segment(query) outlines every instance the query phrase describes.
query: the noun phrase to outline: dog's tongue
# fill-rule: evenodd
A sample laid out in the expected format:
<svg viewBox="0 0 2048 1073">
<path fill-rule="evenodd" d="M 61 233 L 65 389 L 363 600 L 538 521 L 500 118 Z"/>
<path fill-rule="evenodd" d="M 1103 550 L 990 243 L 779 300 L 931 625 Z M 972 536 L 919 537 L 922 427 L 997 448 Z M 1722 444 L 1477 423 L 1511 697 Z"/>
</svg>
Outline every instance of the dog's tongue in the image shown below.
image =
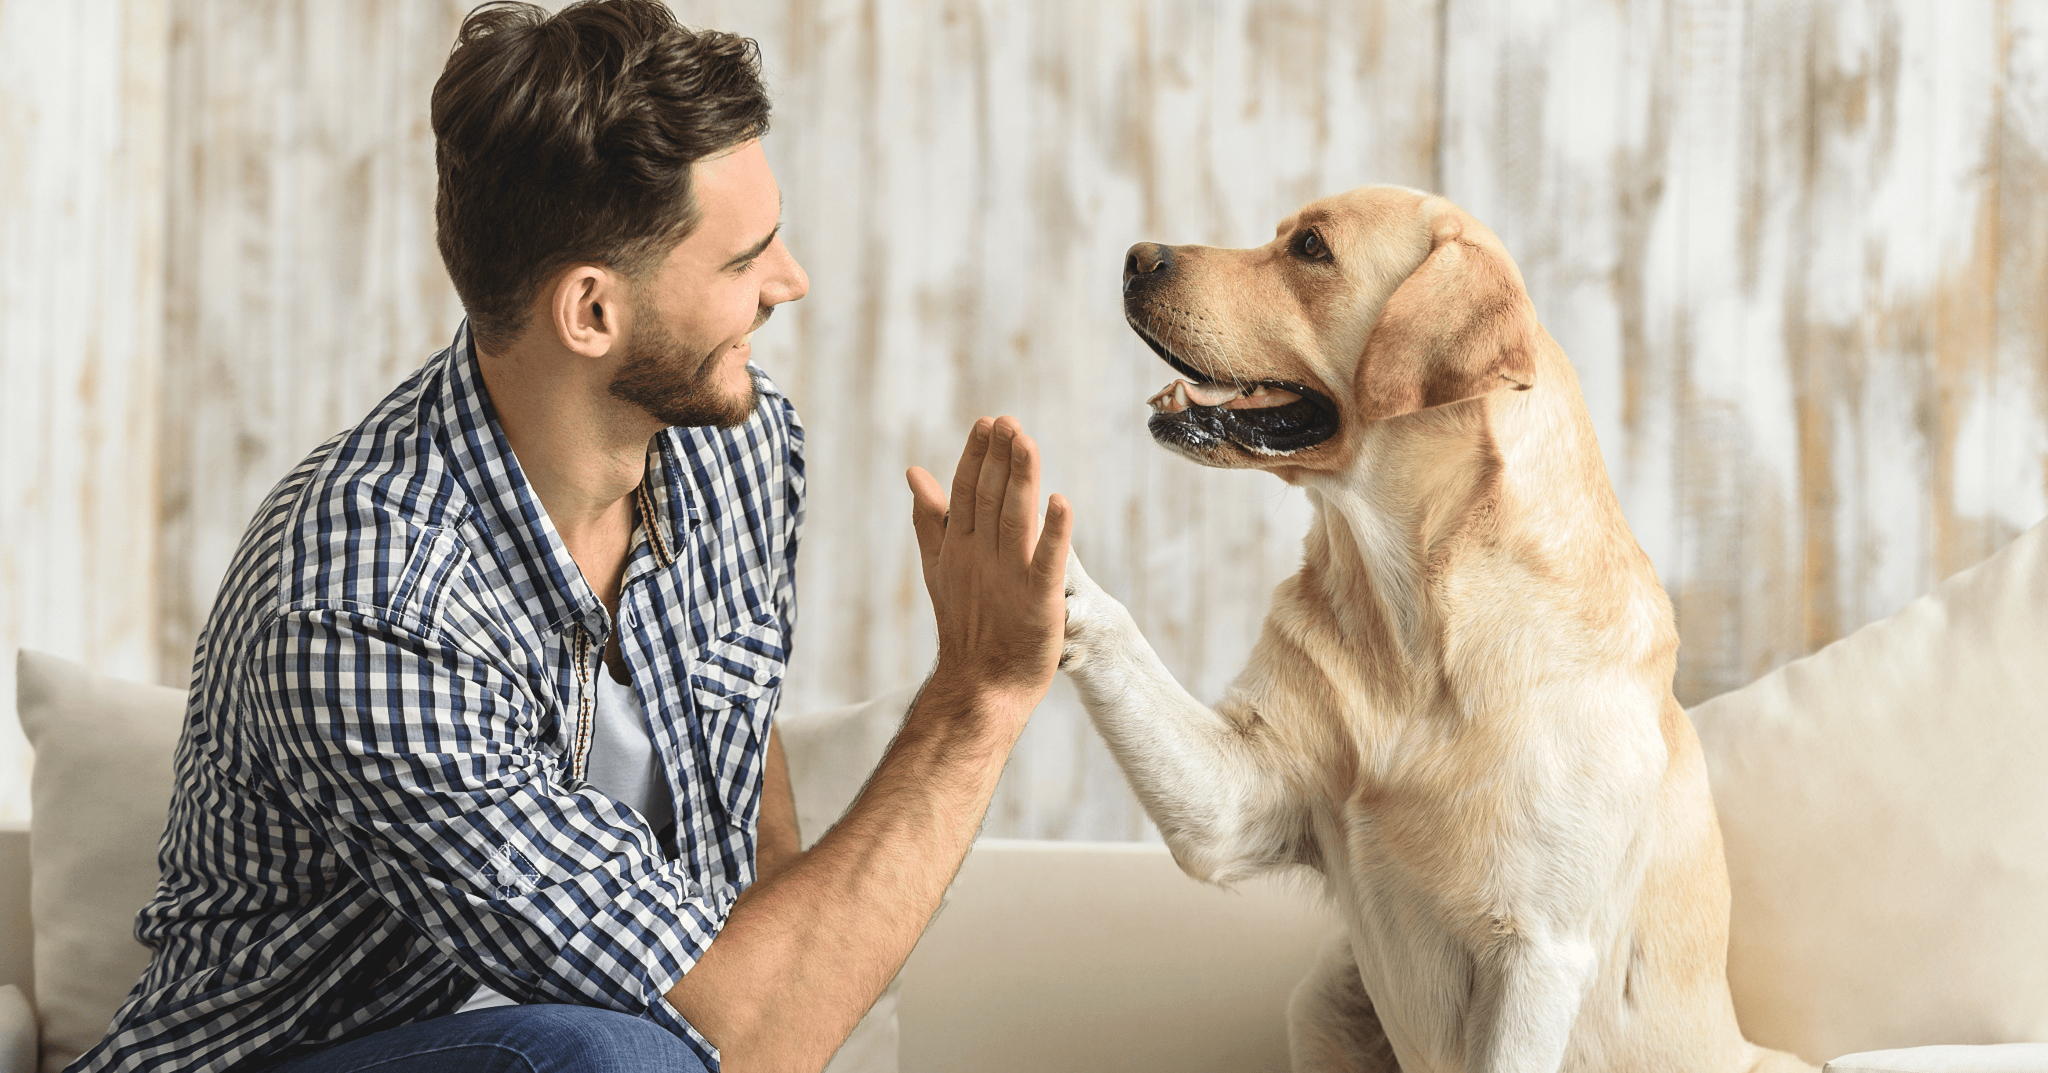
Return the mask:
<svg viewBox="0 0 2048 1073">
<path fill-rule="evenodd" d="M 1301 398 L 1298 394 L 1266 385 L 1258 385 L 1251 394 L 1236 398 L 1225 404 L 1226 409 L 1250 409 L 1280 407 L 1297 401 Z"/>
<path fill-rule="evenodd" d="M 1277 407 L 1298 401 L 1298 394 L 1260 384 L 1249 394 L 1242 394 L 1236 386 L 1215 383 L 1199 385 L 1176 379 L 1148 401 L 1153 410 L 1168 413 L 1180 413 L 1190 405 L 1244 409 Z"/>
</svg>

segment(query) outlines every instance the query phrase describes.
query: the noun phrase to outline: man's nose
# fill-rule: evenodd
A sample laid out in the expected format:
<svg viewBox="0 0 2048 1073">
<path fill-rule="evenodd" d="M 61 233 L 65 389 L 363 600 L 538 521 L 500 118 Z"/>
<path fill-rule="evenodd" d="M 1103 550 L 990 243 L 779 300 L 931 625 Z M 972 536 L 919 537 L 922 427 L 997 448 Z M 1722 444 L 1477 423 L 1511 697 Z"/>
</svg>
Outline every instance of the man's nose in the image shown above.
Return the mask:
<svg viewBox="0 0 2048 1073">
<path fill-rule="evenodd" d="M 779 250 L 781 263 L 771 286 L 764 287 L 761 298 L 763 304 L 771 306 L 785 302 L 798 300 L 806 296 L 809 284 L 807 274 L 793 256 L 778 238 L 774 246 Z"/>
<path fill-rule="evenodd" d="M 1135 281 L 1162 273 L 1172 267 L 1172 249 L 1168 246 L 1152 242 L 1142 242 L 1130 247 L 1125 260 L 1123 277 L 1125 294 L 1130 294 Z"/>
</svg>

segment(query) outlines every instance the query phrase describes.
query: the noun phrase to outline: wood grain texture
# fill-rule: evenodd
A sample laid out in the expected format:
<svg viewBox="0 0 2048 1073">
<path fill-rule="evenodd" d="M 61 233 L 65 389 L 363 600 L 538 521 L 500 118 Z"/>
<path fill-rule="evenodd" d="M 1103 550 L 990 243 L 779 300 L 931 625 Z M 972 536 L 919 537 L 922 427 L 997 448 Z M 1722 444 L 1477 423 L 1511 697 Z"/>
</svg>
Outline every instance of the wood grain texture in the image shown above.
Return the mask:
<svg viewBox="0 0 2048 1073">
<path fill-rule="evenodd" d="M 1153 447 L 1142 399 L 1172 376 L 1122 325 L 1117 298 L 1121 254 L 1135 240 L 1253 245 L 1301 201 L 1371 181 L 1442 189 L 1496 229 L 1523 267 L 1540 315 L 1577 364 L 1623 507 L 1673 595 L 1682 633 L 1679 696 L 1698 702 L 1886 614 L 2048 514 L 2048 10 L 2021 0 L 1098 0 L 676 0 L 684 19 L 758 37 L 778 107 L 767 149 L 786 193 L 786 234 L 814 289 L 760 334 L 757 353 L 806 415 L 812 506 L 800 571 L 803 615 L 787 703 L 806 708 L 868 697 L 923 675 L 933 642 L 907 521 L 906 465 L 949 471 L 966 425 L 982 413 L 1017 413 L 1045 447 L 1048 485 L 1076 502 L 1079 551 L 1196 694 L 1214 697 L 1243 662 L 1273 586 L 1297 564 L 1306 504 L 1270 477 L 1203 470 Z M 219 576 L 259 498 L 311 447 L 352 422 L 448 336 L 460 314 L 432 246 L 429 96 L 465 2 L 269 3 L 247 0 L 98 0 L 78 7 L 0 0 L 0 221 L 6 424 L 0 431 L 0 630 L 40 630 L 133 672 L 180 680 Z M 1146 838 L 1147 824 L 1064 685 L 1036 716 L 999 791 L 987 831 L 1010 836 Z M 86 292 L 108 296 L 91 316 L 35 318 L 20 309 L 75 309 Z M 118 47 L 55 25 L 132 25 Z M 147 108 L 105 87 L 158 85 Z"/>
<path fill-rule="evenodd" d="M 432 212 L 435 172 L 427 103 L 466 5 L 458 0 L 280 4 L 257 0 L 172 0 L 168 193 L 170 212 L 162 440 L 158 651 L 167 680 L 181 685 L 189 671 L 194 641 L 248 520 L 268 490 L 315 446 L 356 422 L 411 370 L 449 340 L 462 315 L 434 246 Z"/>
<path fill-rule="evenodd" d="M 76 3 L 32 3 L 0 2 L 0 825 L 27 820 L 29 752 L 15 717 L 15 648 L 27 646 L 74 658 L 103 671 L 146 679 L 155 676 L 154 607 L 157 387 L 161 357 L 164 206 L 162 188 L 167 4 L 162 0 L 82 0 Z"/>
<path fill-rule="evenodd" d="M 1448 18 L 1444 190 L 1491 224 L 1520 261 L 1544 321 L 1578 365 L 1624 509 L 1675 600 L 1683 642 L 1677 691 L 1688 704 L 1733 687 L 1898 608 L 1948 574 L 1974 563 L 2046 514 L 2043 312 L 2039 132 L 2038 15 L 2011 3 L 1573 2 L 1538 5 L 1451 0 Z"/>
</svg>

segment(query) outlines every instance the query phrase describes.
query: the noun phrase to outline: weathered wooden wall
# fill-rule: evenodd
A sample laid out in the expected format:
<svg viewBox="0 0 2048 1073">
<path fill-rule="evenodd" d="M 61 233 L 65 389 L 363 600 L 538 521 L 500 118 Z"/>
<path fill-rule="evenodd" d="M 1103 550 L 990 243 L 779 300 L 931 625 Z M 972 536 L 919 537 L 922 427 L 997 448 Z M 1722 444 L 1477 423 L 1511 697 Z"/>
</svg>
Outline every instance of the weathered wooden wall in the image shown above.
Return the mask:
<svg viewBox="0 0 2048 1073">
<path fill-rule="evenodd" d="M 81 0 L 75 3 L 0 3 L 0 824 L 26 819 L 29 753 L 14 716 L 14 649 L 26 645 L 83 659 L 106 671 L 146 679 L 156 675 L 155 622 L 157 437 L 163 301 L 166 0 Z"/>
<path fill-rule="evenodd" d="M 1045 444 L 1051 485 L 1077 502 L 1080 552 L 1197 694 L 1215 694 L 1243 661 L 1271 588 L 1297 561 L 1303 499 L 1266 477 L 1199 470 L 1150 445 L 1142 400 L 1171 374 L 1122 327 L 1116 296 L 1122 251 L 1134 240 L 1255 244 L 1299 201 L 1374 180 L 1442 189 L 1492 225 L 1519 259 L 1546 324 L 1577 362 L 1623 504 L 1680 609 L 1682 698 L 1698 701 L 1887 613 L 2048 513 L 2048 49 L 2041 12 L 2020 0 L 1800 3 L 1777 0 L 1093 0 L 676 0 L 683 17 L 760 38 L 778 103 L 769 151 L 787 196 L 786 233 L 814 288 L 758 339 L 759 359 L 796 399 L 810 426 L 812 496 L 792 705 L 860 699 L 922 675 L 932 645 L 900 471 L 949 467 L 965 424 L 983 412 L 1017 413 Z M 130 0 L 133 40 L 159 42 L 158 58 L 72 72 L 87 37 L 56 50 L 18 27 L 58 16 L 16 0 L 0 10 L 0 194 L 17 190 L 21 144 L 93 174 L 0 200 L 6 427 L 0 430 L 0 645 L 35 636 L 119 670 L 180 679 L 213 588 L 255 501 L 304 451 L 349 422 L 443 341 L 459 315 L 433 251 L 427 94 L 464 5 L 458 0 L 322 5 L 230 0 Z M 1143 838 L 1147 826 L 1064 687 L 1034 719 L 999 793 L 991 834 Z M 36 116 L 98 97 L 60 101 L 39 72 L 156 85 L 158 168 L 62 132 Z M 17 312 L 139 286 L 116 310 L 125 380 L 88 379 L 84 328 Z M 130 245 L 66 253 L 50 214 L 73 201 Z M 65 575 L 89 560 L 95 581 L 74 596 Z M 36 275 L 53 256 L 75 285 Z M 0 817 L 19 798 L 0 773 Z"/>
<path fill-rule="evenodd" d="M 158 653 L 167 681 L 184 682 L 197 633 L 250 515 L 272 486 L 312 448 L 356 421 L 452 333 L 462 314 L 433 243 L 434 156 L 426 104 L 467 4 L 456 0 L 354 0 L 346 4 L 257 0 L 172 0 L 167 188 L 169 215 L 163 407 Z"/>
<path fill-rule="evenodd" d="M 1683 641 L 1677 689 L 1688 704 L 1735 686 L 1893 610 L 2048 515 L 2048 156 L 2048 19 L 2041 5 L 2007 0 L 1818 3 L 1705 0 L 1617 4 L 1452 0 L 1447 24 L 1444 189 L 1495 228 L 1519 260 L 1545 322 L 1578 364 L 1627 515 L 1675 599 Z"/>
</svg>

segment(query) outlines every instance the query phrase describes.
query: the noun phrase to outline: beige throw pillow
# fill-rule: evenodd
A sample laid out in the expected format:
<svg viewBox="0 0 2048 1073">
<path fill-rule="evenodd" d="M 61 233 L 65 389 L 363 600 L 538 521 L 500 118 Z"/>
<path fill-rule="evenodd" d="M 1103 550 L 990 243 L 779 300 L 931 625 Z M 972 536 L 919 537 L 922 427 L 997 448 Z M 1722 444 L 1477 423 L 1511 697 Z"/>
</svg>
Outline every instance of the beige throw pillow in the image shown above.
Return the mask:
<svg viewBox="0 0 2048 1073">
<path fill-rule="evenodd" d="M 915 686 L 904 686 L 858 704 L 804 713 L 778 712 L 777 725 L 789 769 L 802 842 L 807 850 L 839 820 L 863 788 L 891 744 L 918 692 Z"/>
<path fill-rule="evenodd" d="M 17 663 L 18 712 L 33 749 L 31 860 L 36 1005 L 40 1021 L 43 1072 L 54 1073 L 103 1037 L 115 1011 L 148 963 L 149 951 L 133 938 L 134 917 L 156 888 L 156 847 L 166 822 L 172 777 L 172 757 L 185 705 L 184 691 L 111 679 L 64 659 L 23 649 Z"/>
<path fill-rule="evenodd" d="M 1733 888 L 1729 977 L 1743 1029 L 1752 1040 L 1818 1061 L 1847 1052 L 1927 1045 L 2048 1041 L 2048 647 L 2048 526 L 2038 526 L 1979 566 L 1955 576 L 1896 615 L 1691 711 L 1707 753 Z"/>
</svg>

